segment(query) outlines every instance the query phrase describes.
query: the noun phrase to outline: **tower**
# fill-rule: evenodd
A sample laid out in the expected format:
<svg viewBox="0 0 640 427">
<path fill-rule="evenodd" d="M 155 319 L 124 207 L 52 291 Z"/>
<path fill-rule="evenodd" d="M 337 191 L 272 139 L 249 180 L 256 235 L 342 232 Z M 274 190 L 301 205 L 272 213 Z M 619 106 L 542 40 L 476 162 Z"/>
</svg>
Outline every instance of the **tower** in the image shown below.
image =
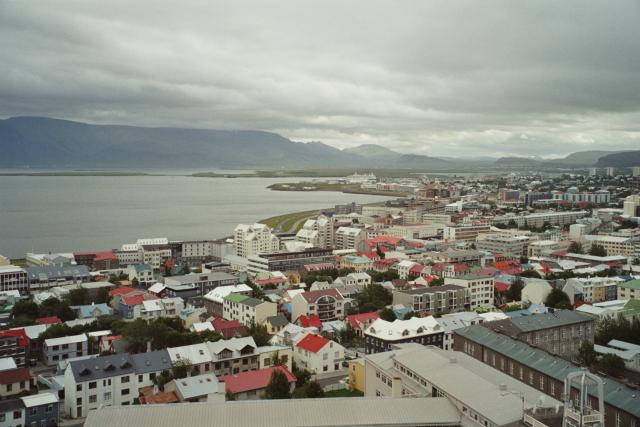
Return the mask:
<svg viewBox="0 0 640 427">
<path fill-rule="evenodd" d="M 564 408 L 563 427 L 604 427 L 604 386 L 601 378 L 583 369 L 583 370 L 570 373 L 565 379 L 564 386 Z"/>
</svg>

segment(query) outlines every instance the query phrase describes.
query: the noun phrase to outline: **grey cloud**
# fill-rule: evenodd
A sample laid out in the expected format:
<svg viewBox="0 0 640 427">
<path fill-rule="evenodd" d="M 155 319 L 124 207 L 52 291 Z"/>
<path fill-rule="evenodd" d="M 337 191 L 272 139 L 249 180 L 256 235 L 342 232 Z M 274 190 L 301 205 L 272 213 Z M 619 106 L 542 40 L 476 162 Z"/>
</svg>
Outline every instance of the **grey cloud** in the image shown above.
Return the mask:
<svg viewBox="0 0 640 427">
<path fill-rule="evenodd" d="M 342 148 L 365 143 L 377 143 L 400 151 L 436 155 L 562 155 L 576 150 L 637 148 L 640 144 L 640 25 L 640 5 L 633 0 L 616 2 L 546 1 L 386 1 L 324 2 L 302 1 L 176 2 L 64 1 L 49 3 L 46 9 L 37 1 L 0 1 L 0 115 L 43 115 L 103 123 L 272 130 L 299 141 L 322 141 Z M 536 141 L 522 140 L 524 134 Z"/>
</svg>

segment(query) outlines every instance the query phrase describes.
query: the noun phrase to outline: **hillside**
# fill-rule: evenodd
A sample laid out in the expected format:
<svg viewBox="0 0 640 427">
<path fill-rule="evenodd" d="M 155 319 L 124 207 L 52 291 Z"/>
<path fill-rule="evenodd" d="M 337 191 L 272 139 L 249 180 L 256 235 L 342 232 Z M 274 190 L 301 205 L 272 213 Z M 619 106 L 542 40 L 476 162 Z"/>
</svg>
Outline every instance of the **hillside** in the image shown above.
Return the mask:
<svg viewBox="0 0 640 427">
<path fill-rule="evenodd" d="M 596 166 L 599 167 L 609 167 L 624 168 L 631 167 L 640 166 L 640 151 L 628 151 L 626 152 L 620 152 L 606 155 L 598 159 Z"/>
</svg>

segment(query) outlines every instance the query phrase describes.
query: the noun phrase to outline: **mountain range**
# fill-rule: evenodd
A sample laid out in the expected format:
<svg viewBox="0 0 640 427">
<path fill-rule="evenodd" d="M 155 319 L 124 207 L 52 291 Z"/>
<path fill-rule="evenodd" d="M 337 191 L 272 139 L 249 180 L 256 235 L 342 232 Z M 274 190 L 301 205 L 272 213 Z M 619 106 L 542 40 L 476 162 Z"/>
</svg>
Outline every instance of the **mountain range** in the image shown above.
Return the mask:
<svg viewBox="0 0 640 427">
<path fill-rule="evenodd" d="M 640 165 L 640 151 L 629 153 L 594 151 L 574 153 L 562 159 L 549 160 L 514 157 L 497 159 L 481 158 L 469 159 L 440 158 L 414 154 L 402 154 L 378 145 L 368 144 L 341 150 L 319 142 L 295 142 L 274 133 L 259 131 L 237 131 L 162 127 L 156 128 L 114 125 L 99 125 L 42 117 L 15 117 L 0 121 L 0 167 L 63 168 L 151 168 L 159 167 L 242 169 L 368 168 L 449 170 L 461 167 L 534 167 L 543 166 L 558 167 L 601 166 Z"/>
</svg>

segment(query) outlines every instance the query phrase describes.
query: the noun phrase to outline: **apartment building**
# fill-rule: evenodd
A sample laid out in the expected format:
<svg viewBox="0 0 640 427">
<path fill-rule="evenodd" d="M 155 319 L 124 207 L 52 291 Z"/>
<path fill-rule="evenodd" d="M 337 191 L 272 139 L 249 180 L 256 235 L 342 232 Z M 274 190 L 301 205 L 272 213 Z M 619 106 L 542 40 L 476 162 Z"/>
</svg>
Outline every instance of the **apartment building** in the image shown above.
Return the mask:
<svg viewBox="0 0 640 427">
<path fill-rule="evenodd" d="M 393 305 L 400 304 L 410 308 L 421 316 L 451 313 L 469 309 L 470 305 L 470 289 L 462 286 L 454 285 L 442 285 L 444 286 L 424 287 L 420 287 L 404 290 L 397 290 L 393 292 Z"/>
<path fill-rule="evenodd" d="M 163 371 L 171 369 L 171 360 L 166 349 L 138 354 L 118 354 L 80 360 L 69 361 L 64 374 L 65 393 L 64 408 L 68 416 L 72 418 L 78 418 L 85 417 L 89 411 L 100 407 L 109 406 L 132 405 L 139 395 L 141 388 L 154 385 L 154 378 Z"/>
<path fill-rule="evenodd" d="M 444 397 L 450 401 L 458 411 L 460 424 L 470 426 L 515 426 L 521 423 L 526 411 L 536 408 L 541 412 L 554 410 L 557 405 L 561 406 L 561 402 L 550 398 L 534 388 L 520 382 L 464 353 L 448 351 L 433 347 L 425 347 L 414 344 L 396 345 L 392 351 L 365 356 L 365 396 L 394 397 L 406 397 L 408 401 L 421 396 L 428 396 L 432 399 Z"/>
<path fill-rule="evenodd" d="M 154 284 L 155 280 L 153 272 L 154 271 L 153 267 L 149 264 L 137 264 L 133 265 L 130 265 L 127 270 L 129 280 L 131 281 L 135 280 L 142 286 L 148 287 Z"/>
<path fill-rule="evenodd" d="M 278 252 L 274 253 L 250 256 L 248 258 L 248 271 L 252 273 L 283 271 L 302 272 L 305 265 L 330 263 L 335 265 L 336 259 L 332 249 L 327 249 L 312 248 L 301 251 L 291 252 Z"/>
<path fill-rule="evenodd" d="M 364 228 L 346 227 L 343 226 L 338 228 L 335 233 L 335 238 L 334 249 L 358 249 L 367 237 L 367 233 Z"/>
<path fill-rule="evenodd" d="M 477 239 L 476 246 L 478 250 L 501 254 L 507 256 L 514 256 L 519 257 L 525 255 L 527 246 L 531 239 L 531 237 L 526 235 L 514 235 L 516 236 L 500 233 L 490 233 L 488 234 L 480 234 Z"/>
<path fill-rule="evenodd" d="M 483 323 L 484 326 L 494 331 L 524 342 L 569 360 L 574 360 L 583 341 L 594 342 L 595 328 L 595 322 L 593 317 L 578 312 L 567 310 L 557 310 L 550 313 L 519 317 Z"/>
<path fill-rule="evenodd" d="M 16 290 L 20 292 L 21 295 L 29 295 L 29 282 L 28 273 L 23 268 L 11 265 L 0 266 L 0 292 Z"/>
<path fill-rule="evenodd" d="M 239 224 L 234 231 L 234 243 L 237 256 L 247 258 L 250 256 L 276 252 L 279 251 L 280 243 L 278 238 L 267 225 L 258 223 L 252 224 Z"/>
<path fill-rule="evenodd" d="M 43 355 L 45 363 L 49 366 L 57 365 L 60 361 L 88 355 L 88 337 L 84 334 L 77 335 L 57 338 L 45 339 L 43 347 Z"/>
<path fill-rule="evenodd" d="M 240 284 L 236 285 L 232 285 L 220 286 L 215 288 L 203 296 L 204 305 L 207 310 L 207 313 L 214 317 L 223 317 L 224 297 L 225 297 L 231 294 L 237 294 L 251 296 L 252 294 L 252 288 L 245 284 Z"/>
<path fill-rule="evenodd" d="M 565 285 L 562 290 L 568 295 L 572 305 L 579 301 L 587 303 L 595 303 L 616 300 L 618 297 L 618 286 L 625 281 L 617 277 L 590 277 L 588 278 L 571 278 L 567 280 Z"/>
<path fill-rule="evenodd" d="M 259 299 L 236 293 L 231 293 L 223 298 L 223 318 L 227 320 L 236 320 L 247 326 L 263 324 L 266 319 L 277 315 L 277 304 Z"/>
<path fill-rule="evenodd" d="M 333 248 L 334 244 L 334 231 L 333 220 L 323 215 L 321 215 L 314 219 L 308 219 L 303 225 L 296 235 L 297 240 L 311 245 L 314 247 L 327 249 L 328 248 Z"/>
<path fill-rule="evenodd" d="M 479 234 L 490 232 L 490 224 L 486 224 L 461 224 L 445 227 L 443 231 L 443 240 L 446 242 L 454 241 L 459 242 L 475 242 Z"/>
<path fill-rule="evenodd" d="M 568 225 L 575 223 L 577 219 L 585 216 L 588 212 L 580 210 L 582 211 L 575 211 L 557 212 L 553 211 L 545 212 L 538 212 L 526 215 L 512 215 L 497 216 L 493 218 L 492 224 L 502 224 L 506 225 L 513 220 L 518 227 L 535 227 L 540 228 L 544 226 L 545 224 L 561 226 Z"/>
<path fill-rule="evenodd" d="M 571 373 L 580 372 L 583 368 L 526 343 L 487 328 L 482 325 L 476 325 L 454 331 L 454 350 L 464 353 L 523 383 L 536 389 L 554 399 L 563 399 L 565 377 Z M 605 427 L 632 427 L 640 421 L 640 396 L 637 391 L 608 376 L 603 385 L 604 390 Z M 590 391 L 587 401 L 591 407 L 597 408 L 597 399 L 594 391 Z"/>
<path fill-rule="evenodd" d="M 39 290 L 48 289 L 52 287 L 86 283 L 91 281 L 91 275 L 88 267 L 84 265 L 69 265 L 63 266 L 47 265 L 45 266 L 37 266 L 27 267 L 26 270 L 29 277 L 29 286 L 30 290 Z"/>
<path fill-rule="evenodd" d="M 344 347 L 333 341 L 312 333 L 306 335 L 293 346 L 293 356 L 294 360 L 298 366 L 317 374 L 339 371 L 344 360 Z"/>
<path fill-rule="evenodd" d="M 456 277 L 449 277 L 445 278 L 445 285 L 454 285 L 461 286 L 469 290 L 469 306 L 472 311 L 479 307 L 494 304 L 494 278 L 490 276 L 476 275 L 467 275 L 469 276 Z"/>
<path fill-rule="evenodd" d="M 397 319 L 392 322 L 389 322 L 383 319 L 377 319 L 364 331 L 365 341 L 365 354 L 378 353 L 388 351 L 396 344 L 409 343 L 417 343 L 423 345 L 429 345 L 443 348 L 444 341 L 444 330 L 433 316 L 426 317 L 413 317 L 407 320 L 401 320 Z"/>
<path fill-rule="evenodd" d="M 27 362 L 29 359 L 30 341 L 26 333 L 25 328 L 19 328 L 21 329 L 16 329 L 0 331 L 0 358 L 12 358 L 18 367 L 23 367 L 27 366 Z"/>
<path fill-rule="evenodd" d="M 637 279 L 618 284 L 618 300 L 629 300 L 634 299 L 632 300 L 640 299 L 640 279 Z"/>
<path fill-rule="evenodd" d="M 316 314 L 322 322 L 343 319 L 346 313 L 344 305 L 345 301 L 344 297 L 335 289 L 330 289 L 304 292 L 298 294 L 293 297 L 291 303 L 292 309 L 291 318 L 294 322 L 302 315 L 309 317 Z"/>
<path fill-rule="evenodd" d="M 584 249 L 589 249 L 594 245 L 602 246 L 605 250 L 608 256 L 622 256 L 632 258 L 636 257 L 640 251 L 637 248 L 638 243 L 636 238 L 603 235 L 586 235 L 583 237 L 587 247 Z"/>
</svg>

